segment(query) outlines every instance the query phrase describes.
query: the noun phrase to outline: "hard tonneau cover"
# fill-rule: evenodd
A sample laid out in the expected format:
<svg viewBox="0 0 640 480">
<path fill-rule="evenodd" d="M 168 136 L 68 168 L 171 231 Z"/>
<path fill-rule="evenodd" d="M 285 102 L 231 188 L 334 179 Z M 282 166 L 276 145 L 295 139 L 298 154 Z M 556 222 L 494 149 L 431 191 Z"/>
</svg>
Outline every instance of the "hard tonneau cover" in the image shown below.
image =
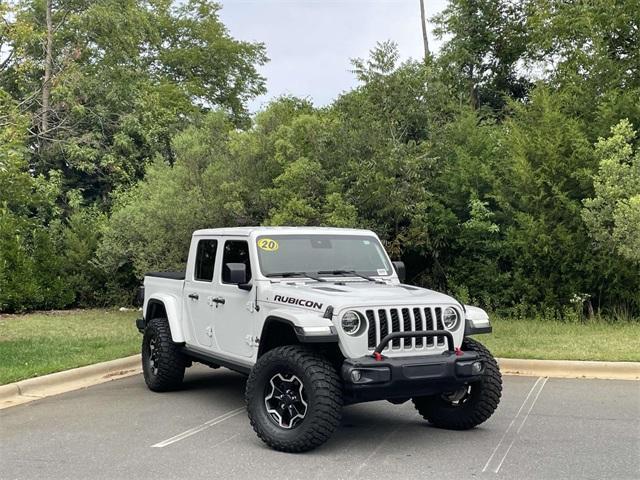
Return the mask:
<svg viewBox="0 0 640 480">
<path fill-rule="evenodd" d="M 168 271 L 166 272 L 149 272 L 144 276 L 156 277 L 177 280 L 185 280 L 186 271 Z"/>
</svg>

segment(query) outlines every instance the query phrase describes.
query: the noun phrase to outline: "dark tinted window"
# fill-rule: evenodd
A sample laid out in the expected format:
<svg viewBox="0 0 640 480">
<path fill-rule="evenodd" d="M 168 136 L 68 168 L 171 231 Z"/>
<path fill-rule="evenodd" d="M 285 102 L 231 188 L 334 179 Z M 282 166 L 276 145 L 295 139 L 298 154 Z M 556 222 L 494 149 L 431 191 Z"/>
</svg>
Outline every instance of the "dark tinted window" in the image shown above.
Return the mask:
<svg viewBox="0 0 640 480">
<path fill-rule="evenodd" d="M 213 277 L 216 252 L 217 250 L 217 240 L 200 240 L 197 245 L 197 249 L 194 278 L 195 280 L 204 281 L 212 281 Z"/>
<path fill-rule="evenodd" d="M 225 242 L 223 257 L 223 266 L 229 263 L 242 263 L 246 265 L 247 277 L 247 283 L 251 278 L 251 267 L 249 257 L 248 243 L 245 241 L 230 240 Z M 223 267 L 222 279 L 223 283 L 229 283 L 229 270 Z"/>
</svg>

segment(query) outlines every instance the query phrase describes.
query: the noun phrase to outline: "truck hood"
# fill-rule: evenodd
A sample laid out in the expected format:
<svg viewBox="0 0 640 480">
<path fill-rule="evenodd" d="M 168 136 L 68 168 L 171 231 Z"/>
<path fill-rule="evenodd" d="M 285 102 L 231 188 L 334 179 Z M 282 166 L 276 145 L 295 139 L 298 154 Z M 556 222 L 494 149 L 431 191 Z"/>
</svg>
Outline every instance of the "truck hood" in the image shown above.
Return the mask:
<svg viewBox="0 0 640 480">
<path fill-rule="evenodd" d="M 455 299 L 447 295 L 432 290 L 411 286 L 396 284 L 382 284 L 365 281 L 329 281 L 325 282 L 286 282 L 267 284 L 259 289 L 259 300 L 318 311 L 326 309 L 330 305 L 337 310 L 343 307 L 389 306 L 443 304 L 460 305 Z"/>
</svg>

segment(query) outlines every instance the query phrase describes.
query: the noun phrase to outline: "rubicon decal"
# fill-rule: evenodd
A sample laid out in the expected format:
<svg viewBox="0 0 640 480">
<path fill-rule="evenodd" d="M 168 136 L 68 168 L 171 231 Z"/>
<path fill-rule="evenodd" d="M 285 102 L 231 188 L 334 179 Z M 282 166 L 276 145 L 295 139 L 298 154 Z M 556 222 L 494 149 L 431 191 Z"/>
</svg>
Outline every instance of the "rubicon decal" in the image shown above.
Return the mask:
<svg viewBox="0 0 640 480">
<path fill-rule="evenodd" d="M 297 298 L 278 295 L 274 295 L 274 301 L 289 304 L 318 309 L 322 309 L 323 304 L 309 300 L 301 299 Z"/>
</svg>

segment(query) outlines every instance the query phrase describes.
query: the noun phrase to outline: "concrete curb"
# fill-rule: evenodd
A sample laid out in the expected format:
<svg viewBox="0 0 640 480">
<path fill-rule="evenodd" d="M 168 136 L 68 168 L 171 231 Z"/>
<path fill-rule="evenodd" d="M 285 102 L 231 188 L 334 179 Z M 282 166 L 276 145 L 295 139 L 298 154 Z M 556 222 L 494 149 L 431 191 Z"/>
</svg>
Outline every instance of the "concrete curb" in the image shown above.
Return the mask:
<svg viewBox="0 0 640 480">
<path fill-rule="evenodd" d="M 542 360 L 506 359 L 498 358 L 498 362 L 502 373 L 508 375 L 541 376 L 560 378 L 581 378 L 615 380 L 640 380 L 640 362 L 610 362 L 588 361 Z"/>
<path fill-rule="evenodd" d="M 132 356 L 73 369 L 0 386 L 0 409 L 25 403 L 42 398 L 87 387 L 137 374 L 141 372 L 141 358 L 139 354 Z"/>
<path fill-rule="evenodd" d="M 0 409 L 6 408 L 39 399 L 142 373 L 140 354 L 69 370 L 0 386 Z M 499 358 L 498 360 L 502 373 L 506 375 L 541 376 L 560 378 L 582 378 L 616 380 L 640 380 L 640 362 L 605 362 L 583 361 L 541 360 L 507 359 Z"/>
</svg>

